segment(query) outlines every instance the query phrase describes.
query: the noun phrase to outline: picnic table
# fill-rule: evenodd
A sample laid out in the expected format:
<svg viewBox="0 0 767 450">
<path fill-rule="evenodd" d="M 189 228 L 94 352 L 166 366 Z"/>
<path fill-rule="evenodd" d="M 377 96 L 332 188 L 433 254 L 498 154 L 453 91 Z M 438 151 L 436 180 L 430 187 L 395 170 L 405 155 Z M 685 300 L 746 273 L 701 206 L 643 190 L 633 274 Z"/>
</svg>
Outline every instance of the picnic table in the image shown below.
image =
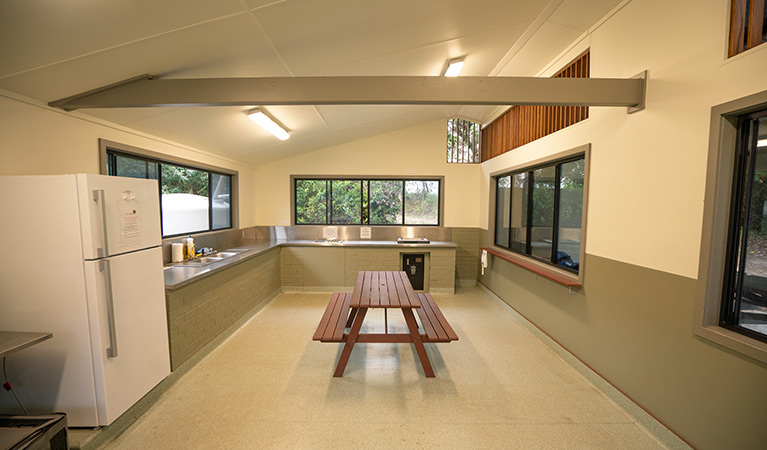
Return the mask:
<svg viewBox="0 0 767 450">
<path fill-rule="evenodd" d="M 424 346 L 424 342 L 448 342 L 459 339 L 432 298 L 428 293 L 416 293 L 404 271 L 360 271 L 353 292 L 333 294 L 313 338 L 322 342 L 343 342 L 344 346 L 333 377 L 342 377 L 355 343 L 413 343 L 426 377 L 435 377 L 434 373 Z M 369 308 L 384 308 L 385 319 L 389 308 L 401 310 L 408 328 L 408 333 L 389 333 L 386 324 L 384 333 L 362 333 L 361 328 Z M 420 333 L 413 311 L 417 310 L 424 333 Z M 345 332 L 345 328 L 350 328 L 349 333 Z"/>
</svg>

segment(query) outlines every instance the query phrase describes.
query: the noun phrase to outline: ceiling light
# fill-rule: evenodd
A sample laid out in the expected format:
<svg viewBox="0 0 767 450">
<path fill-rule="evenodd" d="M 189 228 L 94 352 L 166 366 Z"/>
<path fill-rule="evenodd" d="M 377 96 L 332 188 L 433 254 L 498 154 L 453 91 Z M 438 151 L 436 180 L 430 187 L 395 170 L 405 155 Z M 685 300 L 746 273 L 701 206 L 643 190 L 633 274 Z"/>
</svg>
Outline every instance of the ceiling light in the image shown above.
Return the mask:
<svg viewBox="0 0 767 450">
<path fill-rule="evenodd" d="M 459 58 L 448 61 L 446 68 L 443 75 L 446 77 L 457 77 L 462 68 L 464 64 L 463 58 Z"/>
<path fill-rule="evenodd" d="M 762 139 L 757 141 L 757 147 L 767 147 L 767 139 Z"/>
<path fill-rule="evenodd" d="M 248 112 L 248 117 L 254 122 L 281 140 L 286 140 L 290 137 L 289 132 L 261 109 L 257 108 Z"/>
</svg>

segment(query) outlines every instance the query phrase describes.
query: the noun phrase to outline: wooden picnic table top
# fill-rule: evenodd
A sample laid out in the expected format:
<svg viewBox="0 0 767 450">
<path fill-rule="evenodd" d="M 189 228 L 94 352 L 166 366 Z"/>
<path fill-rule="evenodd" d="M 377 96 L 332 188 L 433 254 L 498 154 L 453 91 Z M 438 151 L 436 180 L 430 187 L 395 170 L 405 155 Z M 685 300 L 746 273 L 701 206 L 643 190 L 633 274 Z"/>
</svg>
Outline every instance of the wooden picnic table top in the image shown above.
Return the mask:
<svg viewBox="0 0 767 450">
<path fill-rule="evenodd" d="M 350 303 L 351 308 L 421 308 L 420 302 L 405 272 L 401 271 L 359 271 Z"/>
</svg>

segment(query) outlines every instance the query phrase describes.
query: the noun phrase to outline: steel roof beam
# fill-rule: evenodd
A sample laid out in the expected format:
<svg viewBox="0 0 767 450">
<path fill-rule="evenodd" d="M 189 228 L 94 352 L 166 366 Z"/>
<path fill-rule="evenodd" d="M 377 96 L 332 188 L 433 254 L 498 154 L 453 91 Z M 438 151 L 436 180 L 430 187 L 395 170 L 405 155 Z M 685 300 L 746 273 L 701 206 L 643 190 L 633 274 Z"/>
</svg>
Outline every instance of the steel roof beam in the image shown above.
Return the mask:
<svg viewBox="0 0 767 450">
<path fill-rule="evenodd" d="M 206 79 L 161 79 L 148 75 L 144 75 L 48 103 L 68 111 L 86 108 L 120 108 L 143 107 L 299 105 L 531 105 L 643 107 L 646 79 L 499 77 L 442 77 L 408 76 L 216 78 Z"/>
</svg>

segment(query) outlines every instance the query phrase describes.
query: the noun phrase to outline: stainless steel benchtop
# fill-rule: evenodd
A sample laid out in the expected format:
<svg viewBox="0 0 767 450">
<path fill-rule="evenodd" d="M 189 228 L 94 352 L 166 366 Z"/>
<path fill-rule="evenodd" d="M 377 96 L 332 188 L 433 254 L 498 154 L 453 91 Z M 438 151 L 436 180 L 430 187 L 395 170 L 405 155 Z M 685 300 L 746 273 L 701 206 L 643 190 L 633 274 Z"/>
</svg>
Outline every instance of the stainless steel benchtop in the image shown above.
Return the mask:
<svg viewBox="0 0 767 450">
<path fill-rule="evenodd" d="M 28 332 L 6 331 L 0 331 L 0 357 L 4 357 L 10 354 L 51 338 L 53 335 L 49 332 Z"/>
<path fill-rule="evenodd" d="M 254 243 L 236 246 L 232 250 L 240 250 L 237 255 L 226 258 L 221 261 L 212 263 L 202 267 L 180 267 L 167 265 L 164 270 L 165 290 L 174 290 L 217 272 L 227 267 L 253 258 L 277 247 L 286 246 L 317 247 L 370 247 L 389 248 L 394 247 L 411 249 L 416 248 L 425 250 L 429 248 L 457 248 L 457 243 L 442 241 L 433 241 L 428 244 L 423 243 L 415 244 L 399 244 L 395 241 L 380 241 L 368 240 L 333 242 L 318 242 L 311 240 L 273 240 L 271 241 L 258 241 Z M 230 249 L 220 249 L 225 252 Z"/>
</svg>

